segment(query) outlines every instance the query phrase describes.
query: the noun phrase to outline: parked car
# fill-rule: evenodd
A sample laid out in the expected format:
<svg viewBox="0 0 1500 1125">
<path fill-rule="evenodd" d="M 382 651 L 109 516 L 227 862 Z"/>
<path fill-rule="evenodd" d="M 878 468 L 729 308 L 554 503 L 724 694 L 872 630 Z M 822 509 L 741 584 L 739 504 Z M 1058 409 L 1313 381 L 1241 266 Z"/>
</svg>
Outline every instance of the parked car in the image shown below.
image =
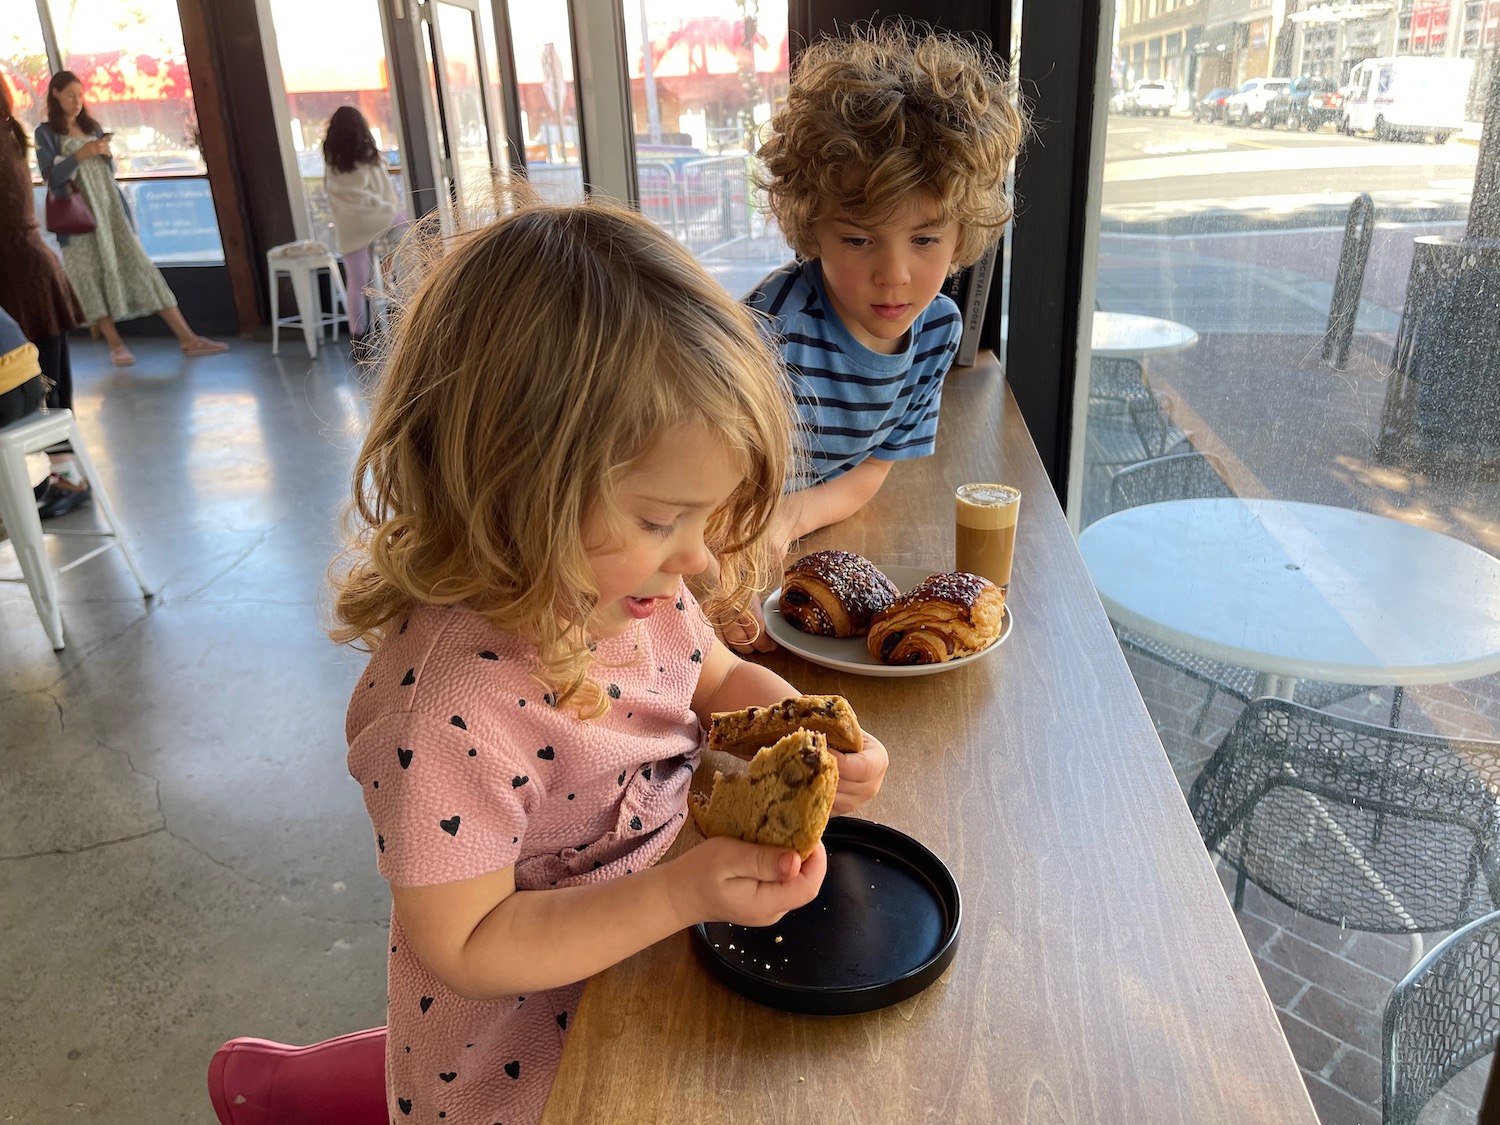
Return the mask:
<svg viewBox="0 0 1500 1125">
<path fill-rule="evenodd" d="M 1196 122 L 1216 122 L 1224 119 L 1225 102 L 1229 95 L 1235 92 L 1234 88 L 1216 88 L 1192 103 L 1192 119 Z"/>
<path fill-rule="evenodd" d="M 1167 116 L 1175 104 L 1176 94 L 1172 84 L 1163 80 L 1142 80 L 1136 82 L 1128 96 L 1127 111 L 1134 115 L 1149 114 Z"/>
<path fill-rule="evenodd" d="M 1228 124 L 1246 126 L 1263 120 L 1267 105 L 1273 97 L 1286 89 L 1290 84 L 1290 78 L 1253 78 L 1247 81 L 1233 94 L 1227 98 L 1225 104 L 1226 120 Z"/>
<path fill-rule="evenodd" d="M 1335 83 L 1327 78 L 1305 76 L 1296 79 L 1268 102 L 1263 123 L 1267 129 L 1282 123 L 1292 130 L 1302 129 L 1315 130 L 1327 123 L 1336 123 L 1342 104 L 1342 98 Z"/>
<path fill-rule="evenodd" d="M 1392 57 L 1363 60 L 1351 73 L 1348 94 L 1341 108 L 1339 127 L 1344 133 L 1372 132 L 1378 140 L 1421 139 L 1428 137 L 1441 145 L 1463 127 L 1466 100 L 1473 71 L 1473 59 L 1436 57 Z"/>
</svg>

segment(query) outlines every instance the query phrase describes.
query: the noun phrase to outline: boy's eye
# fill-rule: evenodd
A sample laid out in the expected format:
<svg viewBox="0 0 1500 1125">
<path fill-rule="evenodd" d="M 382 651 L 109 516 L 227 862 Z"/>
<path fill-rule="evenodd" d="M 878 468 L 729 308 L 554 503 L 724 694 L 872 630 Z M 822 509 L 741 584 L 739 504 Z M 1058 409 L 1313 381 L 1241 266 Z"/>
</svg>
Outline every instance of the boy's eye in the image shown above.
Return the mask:
<svg viewBox="0 0 1500 1125">
<path fill-rule="evenodd" d="M 942 243 L 941 236 L 918 236 L 913 239 L 914 243 L 919 246 L 924 247 L 936 246 Z"/>
<path fill-rule="evenodd" d="M 844 244 L 854 248 L 862 248 L 870 244 L 870 239 L 859 236 L 846 236 L 841 240 Z"/>
</svg>

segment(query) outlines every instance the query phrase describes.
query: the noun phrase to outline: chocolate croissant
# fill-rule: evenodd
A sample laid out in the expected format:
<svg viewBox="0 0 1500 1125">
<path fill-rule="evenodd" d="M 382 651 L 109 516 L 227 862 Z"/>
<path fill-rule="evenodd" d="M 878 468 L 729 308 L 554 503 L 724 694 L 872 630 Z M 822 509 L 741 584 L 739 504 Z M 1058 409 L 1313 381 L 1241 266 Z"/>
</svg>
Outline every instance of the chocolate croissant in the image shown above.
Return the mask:
<svg viewBox="0 0 1500 1125">
<path fill-rule="evenodd" d="M 862 635 L 868 630 L 873 616 L 890 605 L 899 595 L 899 589 L 868 560 L 856 554 L 837 550 L 827 550 L 808 555 L 794 562 L 785 573 L 780 600 L 780 613 L 794 628 L 810 634 L 840 638 Z"/>
<path fill-rule="evenodd" d="M 867 639 L 868 650 L 874 658 L 886 664 L 909 665 L 940 663 L 975 654 L 996 641 L 1001 629 L 1005 596 L 998 586 L 982 577 L 962 571 L 932 575 L 880 613 L 872 621 Z"/>
</svg>

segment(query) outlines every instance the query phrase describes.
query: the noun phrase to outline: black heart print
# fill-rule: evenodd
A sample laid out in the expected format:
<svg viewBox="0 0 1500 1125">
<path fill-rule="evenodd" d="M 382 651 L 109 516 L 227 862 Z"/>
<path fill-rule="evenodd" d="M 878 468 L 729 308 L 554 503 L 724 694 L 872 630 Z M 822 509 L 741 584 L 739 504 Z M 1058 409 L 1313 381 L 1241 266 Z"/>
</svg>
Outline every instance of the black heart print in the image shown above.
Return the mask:
<svg viewBox="0 0 1500 1125">
<path fill-rule="evenodd" d="M 556 1018 L 557 1022 L 560 1029 L 566 1030 L 568 1019 L 566 1012 L 559 1012 Z"/>
<path fill-rule="evenodd" d="M 607 691 L 610 698 L 617 700 L 621 697 L 621 690 L 618 685 L 612 683 L 608 685 Z"/>
<path fill-rule="evenodd" d="M 511 783 L 514 789 L 526 785 L 529 779 L 529 775 L 522 775 L 518 776 L 514 776 Z"/>
<path fill-rule="evenodd" d="M 463 730 L 468 730 L 465 723 L 461 716 L 455 715 L 450 718 L 450 723 L 456 727 Z"/>
<path fill-rule="evenodd" d="M 537 758 L 549 761 L 555 759 L 555 752 L 553 747 L 549 745 L 542 748 L 537 751 Z"/>
<path fill-rule="evenodd" d="M 439 1073 L 438 1077 L 445 1083 L 450 1083 L 455 1080 L 457 1076 L 457 1072 L 447 1072 L 443 1073 Z"/>
<path fill-rule="evenodd" d="M 640 831 L 643 827 L 641 819 L 637 816 L 632 818 L 629 823 L 632 830 Z"/>
<path fill-rule="evenodd" d="M 439 821 L 439 824 L 443 831 L 452 836 L 456 836 L 460 826 L 461 817 L 456 814 L 449 819 Z"/>
<path fill-rule="evenodd" d="M 504 1065 L 504 1069 L 508 1076 L 514 1079 L 518 1079 L 520 1074 L 521 1064 L 519 1060 L 514 1060 Z"/>
<path fill-rule="evenodd" d="M 685 610 L 685 605 L 683 600 L 679 598 L 675 604 L 677 610 L 681 611 Z"/>
<path fill-rule="evenodd" d="M 645 780 L 651 780 L 652 774 L 651 767 L 647 766 L 642 770 L 642 774 Z"/>
<path fill-rule="evenodd" d="M 398 759 L 402 769 L 408 768 L 412 760 L 413 754 L 413 750 L 398 747 L 397 750 Z"/>
<path fill-rule="evenodd" d="M 702 655 L 701 650 L 695 649 L 691 655 L 690 660 L 695 663 L 702 663 Z"/>
<path fill-rule="evenodd" d="M 420 1008 L 422 1013 L 425 1014 L 431 1006 L 434 1001 L 434 998 L 430 996 L 422 996 L 420 1002 Z"/>
<path fill-rule="evenodd" d="M 377 840 L 379 851 L 384 854 L 385 848 L 385 841 L 383 835 L 377 833 Z"/>
<path fill-rule="evenodd" d="M 553 693 L 544 693 L 544 702 L 549 706 L 555 708 L 557 705 L 557 696 Z"/>
<path fill-rule="evenodd" d="M 617 779 L 617 785 L 623 786 L 625 780 L 626 774 L 623 770 L 619 775 Z"/>
<path fill-rule="evenodd" d="M 481 659 L 494 661 L 499 659 L 497 654 L 492 651 L 485 650 L 481 652 L 479 655 Z"/>
<path fill-rule="evenodd" d="M 414 668 L 410 668 L 407 672 L 401 682 L 401 686 L 412 686 L 415 682 Z"/>
<path fill-rule="evenodd" d="M 404 1098 L 398 1098 L 398 1105 L 403 1115 L 410 1115 L 412 1108 L 412 1100 Z"/>
</svg>

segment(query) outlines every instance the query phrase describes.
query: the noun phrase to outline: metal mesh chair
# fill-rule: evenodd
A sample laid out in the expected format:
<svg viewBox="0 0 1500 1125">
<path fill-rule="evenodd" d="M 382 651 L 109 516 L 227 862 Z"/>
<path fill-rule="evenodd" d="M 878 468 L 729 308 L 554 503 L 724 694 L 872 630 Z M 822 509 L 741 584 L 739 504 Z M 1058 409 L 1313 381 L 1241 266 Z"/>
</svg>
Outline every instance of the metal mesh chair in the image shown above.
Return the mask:
<svg viewBox="0 0 1500 1125">
<path fill-rule="evenodd" d="M 1342 719 L 1284 699 L 1252 700 L 1191 787 L 1188 801 L 1206 846 L 1237 871 L 1235 909 L 1242 907 L 1246 879 L 1294 909 L 1338 926 L 1374 932 L 1416 934 L 1453 929 L 1496 909 L 1500 894 L 1500 743 L 1446 739 Z"/>
<path fill-rule="evenodd" d="M 1111 482 L 1109 497 L 1111 513 L 1136 506 L 1176 499 L 1234 497 L 1222 462 L 1213 455 L 1196 451 L 1153 458 L 1120 470 Z M 1129 629 L 1116 628 L 1117 637 L 1122 647 L 1164 664 L 1208 686 L 1209 690 L 1191 732 L 1194 738 L 1202 732 L 1216 693 L 1221 691 L 1247 704 L 1254 696 L 1257 676 L 1252 670 L 1194 654 Z M 1372 690 L 1367 686 L 1303 681 L 1297 691 L 1299 701 L 1319 709 Z M 1391 726 L 1398 722 L 1401 696 L 1399 687 L 1393 703 Z"/>
<path fill-rule="evenodd" d="M 1439 943 L 1395 988 L 1386 1005 L 1383 1029 L 1383 1125 L 1416 1125 L 1423 1107 L 1449 1080 L 1473 1062 L 1495 1050 L 1500 1040 L 1500 911 L 1470 923 Z"/>
</svg>

